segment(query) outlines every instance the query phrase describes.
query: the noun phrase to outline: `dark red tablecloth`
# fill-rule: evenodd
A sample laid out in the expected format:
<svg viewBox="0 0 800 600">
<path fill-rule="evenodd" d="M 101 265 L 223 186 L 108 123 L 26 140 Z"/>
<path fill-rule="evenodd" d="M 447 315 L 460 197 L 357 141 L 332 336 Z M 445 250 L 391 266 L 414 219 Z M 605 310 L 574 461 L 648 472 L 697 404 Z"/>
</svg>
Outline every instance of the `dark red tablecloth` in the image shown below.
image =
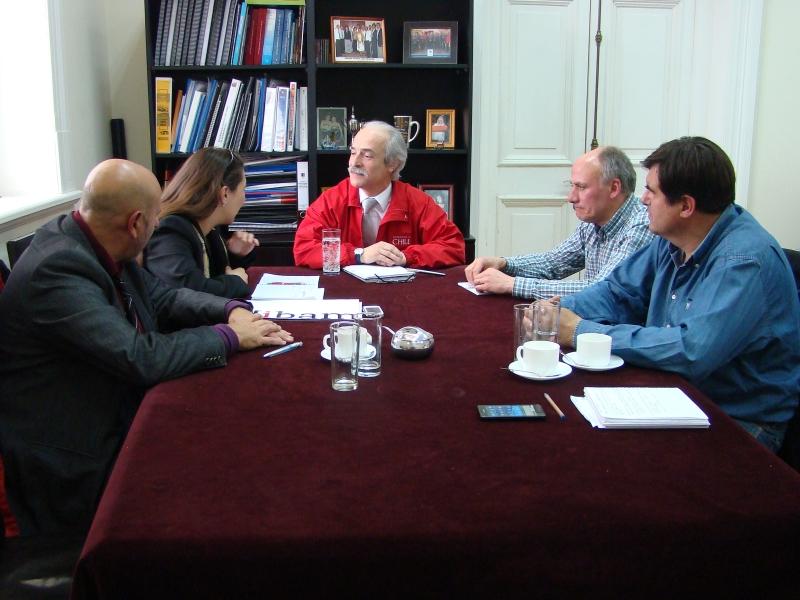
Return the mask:
<svg viewBox="0 0 800 600">
<path fill-rule="evenodd" d="M 382 376 L 361 380 L 357 392 L 333 392 L 329 366 L 319 355 L 328 322 L 284 322 L 305 347 L 265 361 L 259 351 L 236 355 L 225 369 L 203 372 L 154 387 L 144 400 L 108 484 L 75 575 L 73 598 L 262 598 L 276 595 L 387 597 L 484 595 L 490 597 L 681 597 L 691 592 L 717 597 L 762 596 L 794 589 L 800 554 L 800 476 L 750 438 L 693 387 L 675 375 L 629 367 L 602 373 L 575 371 L 566 378 L 544 383 L 524 380 L 503 369 L 512 359 L 513 298 L 473 295 L 456 286 L 464 271 L 452 268 L 444 278 L 421 275 L 408 284 L 364 284 L 346 275 L 320 278 L 328 298 L 354 297 L 383 306 L 387 326 L 419 325 L 435 334 L 436 348 L 428 360 L 409 363 L 391 355 L 385 338 Z M 709 430 L 593 430 L 568 400 L 587 386 L 679 386 L 711 417 Z M 548 414 L 546 421 L 485 422 L 478 419 L 476 404 L 541 402 Z M 547 390 L 568 416 L 562 424 L 542 399 Z M 256 280 L 263 270 L 250 270 Z"/>
</svg>

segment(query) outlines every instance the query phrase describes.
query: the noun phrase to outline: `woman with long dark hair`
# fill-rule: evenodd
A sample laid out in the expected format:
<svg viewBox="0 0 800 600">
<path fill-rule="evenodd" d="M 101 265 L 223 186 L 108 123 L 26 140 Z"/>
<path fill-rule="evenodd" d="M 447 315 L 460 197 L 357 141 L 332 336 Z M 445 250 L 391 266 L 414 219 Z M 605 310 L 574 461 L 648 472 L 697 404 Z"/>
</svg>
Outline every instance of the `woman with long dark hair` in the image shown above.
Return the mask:
<svg viewBox="0 0 800 600">
<path fill-rule="evenodd" d="M 185 287 L 229 298 L 241 298 L 249 296 L 248 279 L 244 267 L 253 262 L 247 258 L 259 243 L 251 233 L 237 231 L 226 240 L 222 226 L 232 223 L 244 202 L 245 175 L 241 158 L 229 149 L 204 148 L 190 156 L 164 190 L 161 201 L 160 222 L 145 251 L 144 264 L 149 271 L 172 287 Z"/>
</svg>

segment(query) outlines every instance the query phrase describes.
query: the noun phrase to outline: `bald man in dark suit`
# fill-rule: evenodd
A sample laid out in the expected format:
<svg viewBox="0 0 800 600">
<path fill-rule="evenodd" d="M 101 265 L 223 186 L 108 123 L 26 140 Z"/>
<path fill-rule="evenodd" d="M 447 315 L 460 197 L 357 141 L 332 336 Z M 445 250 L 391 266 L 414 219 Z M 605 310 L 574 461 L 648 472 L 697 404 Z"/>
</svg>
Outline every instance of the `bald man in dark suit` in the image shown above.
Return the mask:
<svg viewBox="0 0 800 600">
<path fill-rule="evenodd" d="M 169 288 L 140 268 L 135 260 L 150 238 L 157 223 L 161 189 L 153 174 L 142 166 L 123 160 L 106 160 L 89 174 L 78 209 L 43 226 L 14 268 L 0 297 L 0 446 L 5 464 L 9 501 L 23 534 L 87 532 L 109 472 L 145 391 L 154 384 L 198 370 L 224 366 L 233 352 L 269 345 L 283 345 L 293 337 L 277 325 L 252 313 L 248 304 L 190 290 Z"/>
</svg>

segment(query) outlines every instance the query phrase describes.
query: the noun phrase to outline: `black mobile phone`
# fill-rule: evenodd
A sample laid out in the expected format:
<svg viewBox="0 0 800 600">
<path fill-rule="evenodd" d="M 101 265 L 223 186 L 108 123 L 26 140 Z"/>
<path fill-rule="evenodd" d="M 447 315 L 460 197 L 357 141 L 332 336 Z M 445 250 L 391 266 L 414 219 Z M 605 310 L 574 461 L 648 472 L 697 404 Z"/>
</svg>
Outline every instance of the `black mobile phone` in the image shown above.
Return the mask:
<svg viewBox="0 0 800 600">
<path fill-rule="evenodd" d="M 478 411 L 481 419 L 543 419 L 546 415 L 540 404 L 524 404 L 522 405 L 478 405 Z"/>
</svg>

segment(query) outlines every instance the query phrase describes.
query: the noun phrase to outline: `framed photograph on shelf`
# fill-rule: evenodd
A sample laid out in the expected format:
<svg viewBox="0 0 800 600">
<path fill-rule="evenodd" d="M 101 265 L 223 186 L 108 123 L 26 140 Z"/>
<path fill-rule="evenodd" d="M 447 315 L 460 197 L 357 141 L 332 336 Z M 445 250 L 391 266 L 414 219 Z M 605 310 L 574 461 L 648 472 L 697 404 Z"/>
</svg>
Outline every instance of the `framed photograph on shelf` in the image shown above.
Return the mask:
<svg viewBox="0 0 800 600">
<path fill-rule="evenodd" d="M 455 132 L 455 109 L 426 109 L 426 148 L 454 148 Z"/>
<path fill-rule="evenodd" d="M 443 209 L 447 215 L 449 220 L 453 221 L 454 189 L 453 184 L 419 184 L 419 189 L 423 191 L 431 197 L 437 205 Z"/>
<path fill-rule="evenodd" d="M 404 23 L 403 48 L 403 63 L 456 63 L 458 54 L 458 21 L 412 21 Z"/>
<path fill-rule="evenodd" d="M 346 115 L 347 111 L 345 107 L 317 107 L 317 150 L 341 150 L 347 148 Z"/>
<path fill-rule="evenodd" d="M 355 17 L 334 16 L 330 17 L 331 25 L 331 52 L 334 63 L 386 63 L 386 43 L 384 19 L 371 17 Z"/>
</svg>

